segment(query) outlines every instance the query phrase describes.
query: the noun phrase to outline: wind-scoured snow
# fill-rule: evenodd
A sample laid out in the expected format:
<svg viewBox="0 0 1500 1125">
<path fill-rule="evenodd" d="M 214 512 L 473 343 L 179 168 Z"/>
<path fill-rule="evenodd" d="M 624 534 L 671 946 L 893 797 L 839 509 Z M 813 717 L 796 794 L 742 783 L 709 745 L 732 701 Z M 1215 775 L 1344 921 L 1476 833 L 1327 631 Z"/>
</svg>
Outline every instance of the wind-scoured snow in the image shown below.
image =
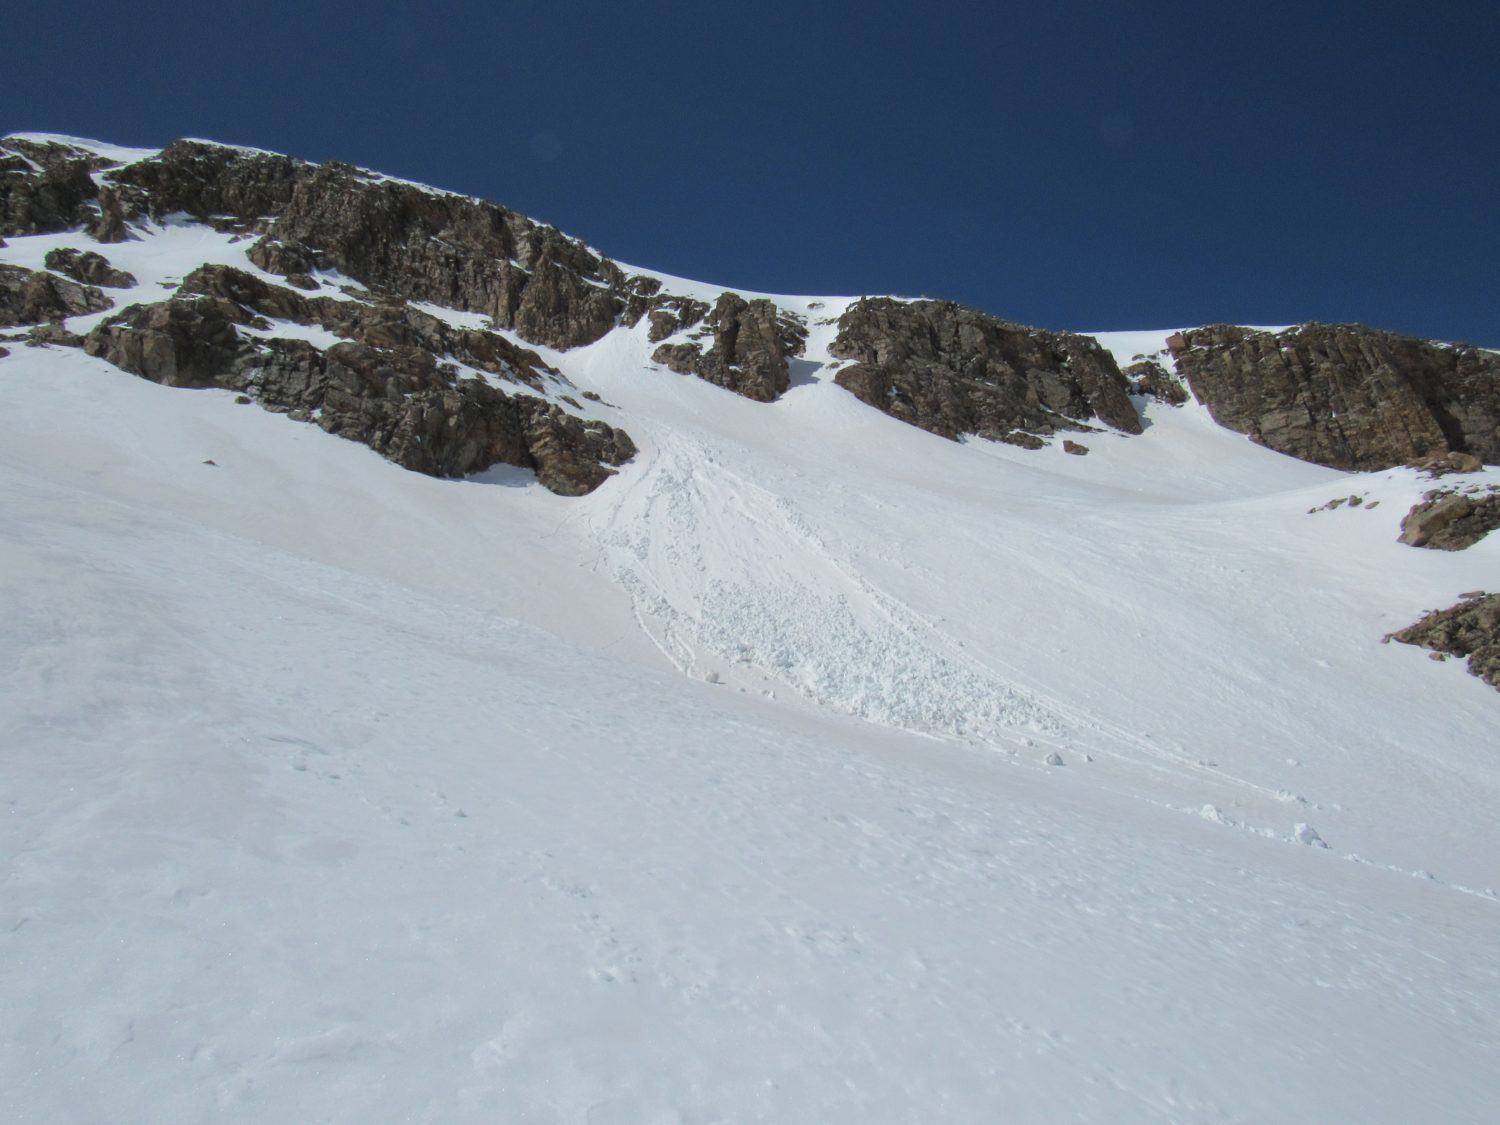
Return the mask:
<svg viewBox="0 0 1500 1125">
<path fill-rule="evenodd" d="M 1143 404 L 1145 434 L 1083 433 L 1088 456 L 937 438 L 867 408 L 832 382 L 828 349 L 847 298 L 773 297 L 811 329 L 788 394 L 761 405 L 653 364 L 643 324 L 566 354 L 532 346 L 641 446 L 637 458 L 591 496 L 563 500 L 505 467 L 459 483 L 408 474 L 365 449 L 211 391 L 163 389 L 68 349 L 12 344 L 0 372 L 0 1091 L 17 1121 L 819 1122 L 1493 1121 L 1500 1113 L 1500 773 L 1493 688 L 1382 636 L 1500 573 L 1500 542 L 1448 555 L 1397 544 L 1400 517 L 1431 483 L 1408 470 L 1351 475 L 1293 461 L 1216 426 L 1201 407 Z M 159 300 L 204 260 L 250 269 L 242 243 L 182 221 L 101 250 L 143 283 L 116 300 Z M 0 259 L 32 267 L 74 235 L 10 239 Z M 1124 360 L 1161 349 L 1164 332 L 1102 337 Z"/>
</svg>

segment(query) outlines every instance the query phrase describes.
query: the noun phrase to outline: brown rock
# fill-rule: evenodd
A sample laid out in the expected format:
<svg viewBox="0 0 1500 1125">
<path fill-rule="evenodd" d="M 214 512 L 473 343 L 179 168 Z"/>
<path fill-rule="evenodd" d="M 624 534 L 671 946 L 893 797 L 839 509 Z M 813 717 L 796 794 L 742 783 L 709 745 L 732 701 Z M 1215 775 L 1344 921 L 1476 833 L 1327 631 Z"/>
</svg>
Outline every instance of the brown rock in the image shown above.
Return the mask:
<svg viewBox="0 0 1500 1125">
<path fill-rule="evenodd" d="M 644 293 L 660 283 L 630 277 L 577 241 L 496 204 L 400 183 L 336 162 L 314 165 L 284 157 L 186 141 L 169 146 L 159 157 L 128 166 L 113 176 L 128 214 L 147 213 L 156 217 L 179 210 L 261 235 L 249 254 L 263 270 L 300 275 L 316 269 L 336 269 L 367 287 L 400 293 L 406 298 L 484 314 L 532 341 L 563 349 L 593 342 L 615 325 L 628 306 L 643 308 Z"/>
<path fill-rule="evenodd" d="M 1435 490 L 1427 493 L 1422 501 L 1413 507 L 1403 519 L 1400 542 L 1413 546 L 1452 551 L 1464 549 L 1479 541 L 1490 531 L 1500 528 L 1500 491 L 1478 494 Z"/>
<path fill-rule="evenodd" d="M 831 354 L 856 361 L 836 374 L 836 381 L 864 401 L 900 419 L 953 440 L 966 433 L 1036 448 L 1043 444 L 1040 435 L 1091 430 L 1095 419 L 1128 433 L 1141 433 L 1140 421 L 1129 399 L 1127 383 L 1110 355 L 1093 338 L 1026 328 L 950 302 L 867 298 L 852 304 L 842 317 Z"/>
<path fill-rule="evenodd" d="M 31 328 L 27 336 L 27 345 L 33 347 L 52 345 L 68 347 L 82 347 L 84 343 L 83 337 L 66 329 L 61 322 L 51 322 Z"/>
<path fill-rule="evenodd" d="M 790 385 L 789 357 L 801 353 L 806 331 L 791 315 L 780 313 L 775 304 L 765 299 L 747 301 L 735 292 L 722 293 L 705 321 L 705 337 L 711 332 L 712 342 L 707 350 L 697 343 L 658 346 L 652 358 L 680 374 L 691 374 L 757 401 L 770 402 L 779 397 Z"/>
<path fill-rule="evenodd" d="M 690 298 L 674 296 L 658 298 L 658 305 L 648 313 L 650 325 L 647 339 L 652 343 L 659 343 L 669 337 L 699 324 L 710 311 L 708 304 Z"/>
<path fill-rule="evenodd" d="M 0 141 L 0 236 L 18 236 L 57 232 L 79 227 L 92 218 L 98 189 L 92 177 L 93 172 L 110 164 L 91 153 L 61 143 L 44 143 L 8 137 Z"/>
<path fill-rule="evenodd" d="M 193 300 L 174 300 L 157 304 L 130 306 L 95 328 L 85 340 L 85 351 L 126 371 L 168 386 L 203 387 L 216 385 L 232 371 L 242 348 L 234 325 L 247 319 L 242 311 L 227 300 L 207 297 Z"/>
<path fill-rule="evenodd" d="M 443 323 L 403 306 L 344 310 L 343 326 L 364 336 L 321 351 L 306 340 L 242 337 L 236 329 L 259 318 L 257 308 L 308 316 L 322 305 L 356 305 L 309 297 L 226 267 L 209 266 L 189 278 L 201 295 L 180 297 L 159 304 L 131 306 L 96 328 L 86 340 L 86 350 L 128 371 L 170 386 L 221 386 L 297 420 L 313 420 L 326 431 L 363 443 L 401 466 L 434 476 L 464 476 L 503 462 L 535 470 L 541 484 L 564 495 L 579 495 L 596 487 L 636 451 L 628 436 L 601 422 L 581 420 L 532 395 L 511 395 L 478 378 L 459 378 L 453 364 L 440 363 L 426 346 L 402 342 L 408 332 L 419 339 Z M 475 333 L 485 346 L 491 334 Z M 516 354 L 527 354 L 502 340 Z"/>
<path fill-rule="evenodd" d="M 16 266 L 0 264 L 0 327 L 36 324 L 109 309 L 114 303 L 94 286 L 84 285 L 46 272 L 32 271 Z"/>
<path fill-rule="evenodd" d="M 1187 402 L 1190 396 L 1188 391 L 1179 378 L 1172 374 L 1158 361 L 1151 359 L 1136 362 L 1122 369 L 1122 374 L 1127 378 L 1131 393 L 1150 397 L 1173 406 L 1179 406 Z"/>
<path fill-rule="evenodd" d="M 137 284 L 134 276 L 127 272 L 113 268 L 107 259 L 96 252 L 65 248 L 59 248 L 48 252 L 45 258 L 46 268 L 63 274 L 86 285 L 116 288 L 132 288 Z"/>
<path fill-rule="evenodd" d="M 1431 613 L 1415 624 L 1392 635 L 1393 640 L 1429 648 L 1436 654 L 1468 656 L 1468 671 L 1500 690 L 1500 593 L 1480 595 L 1471 594 L 1455 606 Z"/>
<path fill-rule="evenodd" d="M 1449 452 L 1418 461 L 1408 462 L 1408 467 L 1424 472 L 1433 477 L 1440 477 L 1452 474 L 1465 474 L 1482 471 L 1483 463 L 1472 454 L 1460 452 Z"/>
<path fill-rule="evenodd" d="M 119 197 L 113 188 L 107 185 L 99 189 L 98 198 L 99 214 L 89 228 L 90 233 L 97 242 L 104 244 L 114 244 L 126 241 L 132 237 L 128 229 Z"/>
<path fill-rule="evenodd" d="M 1089 448 L 1086 446 L 1068 439 L 1064 439 L 1063 444 L 1063 448 L 1066 453 L 1081 456 L 1089 453 Z"/>
<path fill-rule="evenodd" d="M 1335 468 L 1369 471 L 1459 451 L 1488 462 L 1500 461 L 1500 356 L 1465 346 L 1443 346 L 1358 326 L 1309 324 L 1277 334 L 1221 325 L 1183 332 L 1172 349 L 1179 370 L 1218 422 L 1280 452 Z"/>
</svg>

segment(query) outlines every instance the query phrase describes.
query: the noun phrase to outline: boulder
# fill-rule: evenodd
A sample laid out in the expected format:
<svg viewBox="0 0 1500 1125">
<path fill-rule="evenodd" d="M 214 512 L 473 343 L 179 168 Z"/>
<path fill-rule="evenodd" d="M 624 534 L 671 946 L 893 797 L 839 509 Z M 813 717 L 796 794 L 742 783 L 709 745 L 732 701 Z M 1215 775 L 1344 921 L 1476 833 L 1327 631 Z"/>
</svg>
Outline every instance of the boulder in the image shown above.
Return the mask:
<svg viewBox="0 0 1500 1125">
<path fill-rule="evenodd" d="M 1500 488 L 1484 493 L 1471 493 L 1441 490 L 1430 491 L 1404 517 L 1401 527 L 1400 542 L 1413 546 L 1452 551 L 1464 549 L 1479 541 L 1489 532 L 1500 527 Z"/>
<path fill-rule="evenodd" d="M 48 252 L 44 259 L 47 269 L 66 275 L 74 280 L 87 285 L 115 288 L 132 288 L 137 284 L 134 276 L 125 271 L 115 269 L 106 258 L 96 252 L 65 248 L 58 248 Z"/>
</svg>

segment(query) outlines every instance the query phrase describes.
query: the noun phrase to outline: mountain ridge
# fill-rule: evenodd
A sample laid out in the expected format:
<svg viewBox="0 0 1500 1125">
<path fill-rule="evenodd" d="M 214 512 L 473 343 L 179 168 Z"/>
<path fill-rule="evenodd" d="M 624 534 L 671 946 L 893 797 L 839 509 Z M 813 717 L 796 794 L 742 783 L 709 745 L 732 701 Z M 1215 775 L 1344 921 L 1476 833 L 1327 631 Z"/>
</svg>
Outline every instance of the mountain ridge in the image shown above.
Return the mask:
<svg viewBox="0 0 1500 1125">
<path fill-rule="evenodd" d="M 249 258 L 274 218 L 150 213 L 102 168 L 79 227 L 9 236 L 0 256 L 40 323 L 7 327 L 0 367 L 0 851 L 14 859 L 0 888 L 0 1083 L 23 1114 L 44 1120 L 774 1122 L 1287 1120 L 1492 1121 L 1499 1050 L 1495 691 L 1457 666 L 1465 652 L 1483 675 L 1500 536 L 1484 533 L 1500 474 L 1462 451 L 1355 473 L 1270 449 L 1293 421 L 1327 443 L 1345 431 L 1271 395 L 1226 398 L 1262 441 L 1222 426 L 1185 381 L 1270 373 L 1351 396 L 1386 379 L 1384 359 L 1300 326 L 1173 350 L 1173 330 L 1099 335 L 1087 354 L 939 302 L 857 307 L 858 299 L 741 293 L 714 315 L 725 290 L 618 266 L 643 315 L 572 347 L 336 269 L 341 248 L 283 241 L 312 271 L 277 275 Z M 527 322 L 564 344 L 573 313 L 534 298 Z M 1138 434 L 1099 420 L 1114 366 Z M 454 275 L 478 294 L 504 271 L 457 256 Z M 456 251 L 432 244 L 403 264 L 361 249 L 384 276 Z M 1419 644 L 1380 643 L 1421 618 Z"/>
</svg>

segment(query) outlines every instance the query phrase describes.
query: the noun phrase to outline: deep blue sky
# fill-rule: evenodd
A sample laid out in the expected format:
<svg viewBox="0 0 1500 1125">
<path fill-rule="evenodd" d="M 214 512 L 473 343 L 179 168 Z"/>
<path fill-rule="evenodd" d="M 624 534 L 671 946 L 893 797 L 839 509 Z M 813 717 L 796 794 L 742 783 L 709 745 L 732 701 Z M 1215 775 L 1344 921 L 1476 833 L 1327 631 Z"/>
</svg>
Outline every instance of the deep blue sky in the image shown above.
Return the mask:
<svg viewBox="0 0 1500 1125">
<path fill-rule="evenodd" d="M 187 134 L 356 164 L 497 200 L 550 222 L 629 263 L 745 288 L 787 292 L 920 294 L 953 298 L 1026 323 L 1084 329 L 1146 328 L 1222 320 L 1258 323 L 1340 319 L 1500 348 L 1500 6 L 1489 0 L 1260 4 L 1075 2 L 1036 4 L 520 2 L 467 4 L 17 4 L 7 11 L 0 78 L 0 131 L 51 130 L 152 147 Z"/>
</svg>

